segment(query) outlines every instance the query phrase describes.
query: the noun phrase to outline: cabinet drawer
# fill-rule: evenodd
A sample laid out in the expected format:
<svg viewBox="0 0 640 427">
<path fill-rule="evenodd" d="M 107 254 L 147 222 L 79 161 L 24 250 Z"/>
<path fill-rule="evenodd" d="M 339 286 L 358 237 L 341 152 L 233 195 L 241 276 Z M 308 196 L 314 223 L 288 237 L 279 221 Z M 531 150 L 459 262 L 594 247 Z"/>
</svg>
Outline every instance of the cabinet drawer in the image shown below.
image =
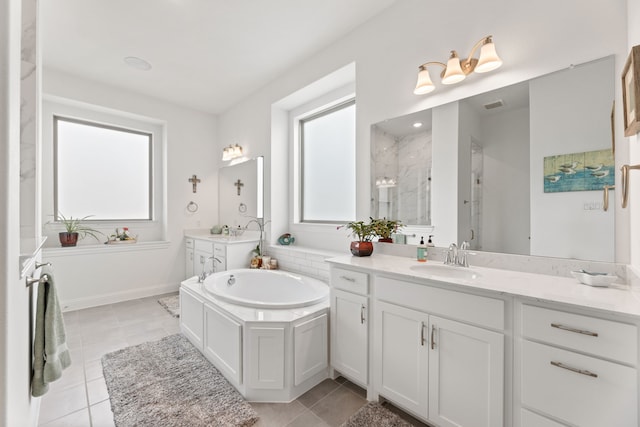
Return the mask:
<svg viewBox="0 0 640 427">
<path fill-rule="evenodd" d="M 522 402 L 524 406 L 534 409 L 582 427 L 623 426 L 637 426 L 637 374 L 635 369 L 614 363 L 545 345 L 523 340 L 522 357 Z"/>
<path fill-rule="evenodd" d="M 363 295 L 367 295 L 369 290 L 368 285 L 368 274 L 339 268 L 331 268 L 331 283 L 332 287 L 345 290 Z"/>
<path fill-rule="evenodd" d="M 191 249 L 195 248 L 194 247 L 194 240 L 192 239 L 186 239 L 185 242 L 185 247 Z"/>
<path fill-rule="evenodd" d="M 637 327 L 633 325 L 555 310 L 527 305 L 523 305 L 522 334 L 525 338 L 529 338 L 595 355 L 633 365 L 637 364 Z"/>
<path fill-rule="evenodd" d="M 505 326 L 505 312 L 503 300 L 449 290 L 422 284 L 412 283 L 384 277 L 376 277 L 376 297 L 381 300 L 422 311 L 495 329 L 503 330 Z"/>
<path fill-rule="evenodd" d="M 209 254 L 213 253 L 213 243 L 209 241 L 201 240 L 197 240 L 196 238 L 195 243 L 195 250 L 198 251 L 209 253 Z"/>
</svg>

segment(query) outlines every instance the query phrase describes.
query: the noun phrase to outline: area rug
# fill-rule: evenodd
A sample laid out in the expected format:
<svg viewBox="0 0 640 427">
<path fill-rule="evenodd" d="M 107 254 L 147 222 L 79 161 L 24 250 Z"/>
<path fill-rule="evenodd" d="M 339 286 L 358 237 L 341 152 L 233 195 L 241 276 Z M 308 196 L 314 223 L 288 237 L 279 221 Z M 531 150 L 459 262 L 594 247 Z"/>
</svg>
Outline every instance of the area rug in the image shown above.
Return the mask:
<svg viewBox="0 0 640 427">
<path fill-rule="evenodd" d="M 179 317 L 180 313 L 179 299 L 179 295 L 171 295 L 173 296 L 164 297 L 157 300 L 159 304 L 165 308 L 173 317 Z"/>
<path fill-rule="evenodd" d="M 145 426 L 181 427 L 188 426 L 237 426 L 242 427 L 254 425 L 258 418 L 257 413 L 214 367 L 200 353 L 189 341 L 180 334 L 175 334 L 157 341 L 126 348 L 104 355 L 102 361 L 104 376 L 108 390 L 116 427 Z"/>
<path fill-rule="evenodd" d="M 372 426 L 381 427 L 412 427 L 412 424 L 409 423 L 379 404 L 374 402 L 370 402 L 365 405 L 342 424 L 341 427 L 368 427 Z"/>
</svg>

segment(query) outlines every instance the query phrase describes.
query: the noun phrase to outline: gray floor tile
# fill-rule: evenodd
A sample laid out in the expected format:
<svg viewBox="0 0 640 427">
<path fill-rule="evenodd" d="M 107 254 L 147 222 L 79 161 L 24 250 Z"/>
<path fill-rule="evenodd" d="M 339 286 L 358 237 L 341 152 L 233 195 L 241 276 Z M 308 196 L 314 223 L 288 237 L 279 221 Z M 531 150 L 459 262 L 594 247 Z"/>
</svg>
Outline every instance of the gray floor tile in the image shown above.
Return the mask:
<svg viewBox="0 0 640 427">
<path fill-rule="evenodd" d="M 100 378 L 95 380 L 89 381 L 87 383 L 87 390 L 89 405 L 93 405 L 104 401 L 109 399 L 108 390 L 104 378 Z"/>
<path fill-rule="evenodd" d="M 80 410 L 66 415 L 62 417 L 43 424 L 39 424 L 39 426 L 46 427 L 83 427 L 90 426 L 89 413 L 86 407 Z"/>
<path fill-rule="evenodd" d="M 310 410 L 306 410 L 300 415 L 296 418 L 290 423 L 285 426 L 287 427 L 328 427 L 330 426 L 312 412 Z"/>
<path fill-rule="evenodd" d="M 52 421 L 85 408 L 88 406 L 85 388 L 85 384 L 76 386 L 61 390 L 51 391 L 44 395 L 41 402 L 40 419 L 41 424 Z"/>
<path fill-rule="evenodd" d="M 327 379 L 322 382 L 298 398 L 297 400 L 301 403 L 306 407 L 309 408 L 316 404 L 320 400 L 336 389 L 340 386 L 335 380 Z"/>
<path fill-rule="evenodd" d="M 365 399 L 342 386 L 340 386 L 312 407 L 311 411 L 328 424 L 335 427 L 340 425 L 366 403 Z"/>
<path fill-rule="evenodd" d="M 92 427 L 115 427 L 113 416 L 111 409 L 110 402 L 107 400 L 92 406 L 90 408 Z"/>
</svg>

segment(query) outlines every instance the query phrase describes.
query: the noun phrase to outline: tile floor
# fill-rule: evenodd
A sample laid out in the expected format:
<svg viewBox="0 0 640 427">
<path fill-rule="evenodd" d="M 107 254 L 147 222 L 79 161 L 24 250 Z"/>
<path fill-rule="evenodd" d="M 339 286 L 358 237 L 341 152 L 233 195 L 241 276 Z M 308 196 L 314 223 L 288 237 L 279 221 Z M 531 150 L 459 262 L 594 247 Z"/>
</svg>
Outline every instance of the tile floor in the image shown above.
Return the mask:
<svg viewBox="0 0 640 427">
<path fill-rule="evenodd" d="M 107 388 L 102 374 L 101 357 L 108 352 L 147 341 L 152 341 L 179 332 L 179 322 L 156 302 L 164 294 L 115 304 L 64 313 L 67 338 L 73 363 L 63 374 L 61 379 L 51 384 L 49 392 L 42 398 L 39 425 L 43 427 L 114 427 Z M 317 427 L 338 426 L 366 403 L 364 390 L 342 378 L 326 380 L 293 402 L 284 404 L 264 403 L 252 403 L 260 418 L 255 427 Z M 427 426 L 391 406 L 387 407 L 416 426 Z"/>
</svg>

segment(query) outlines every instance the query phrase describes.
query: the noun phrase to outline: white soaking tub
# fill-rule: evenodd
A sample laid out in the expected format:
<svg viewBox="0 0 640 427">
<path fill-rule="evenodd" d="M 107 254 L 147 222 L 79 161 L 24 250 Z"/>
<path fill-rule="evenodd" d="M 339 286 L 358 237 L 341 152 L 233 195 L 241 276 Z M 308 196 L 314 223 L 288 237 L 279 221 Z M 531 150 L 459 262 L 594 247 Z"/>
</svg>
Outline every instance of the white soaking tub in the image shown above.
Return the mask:
<svg viewBox="0 0 640 427">
<path fill-rule="evenodd" d="M 238 269 L 213 274 L 200 284 L 196 277 L 182 282 L 180 289 L 180 330 L 247 400 L 263 402 L 290 402 L 329 377 L 328 352 L 329 287 L 323 281 L 282 271 Z"/>
<path fill-rule="evenodd" d="M 203 283 L 204 291 L 212 296 L 234 304 L 249 307 L 272 309 L 279 309 L 305 307 L 319 303 L 327 299 L 329 295 L 329 287 L 324 283 L 316 279 L 281 271 L 249 269 L 237 269 L 216 273 L 206 278 Z"/>
</svg>

